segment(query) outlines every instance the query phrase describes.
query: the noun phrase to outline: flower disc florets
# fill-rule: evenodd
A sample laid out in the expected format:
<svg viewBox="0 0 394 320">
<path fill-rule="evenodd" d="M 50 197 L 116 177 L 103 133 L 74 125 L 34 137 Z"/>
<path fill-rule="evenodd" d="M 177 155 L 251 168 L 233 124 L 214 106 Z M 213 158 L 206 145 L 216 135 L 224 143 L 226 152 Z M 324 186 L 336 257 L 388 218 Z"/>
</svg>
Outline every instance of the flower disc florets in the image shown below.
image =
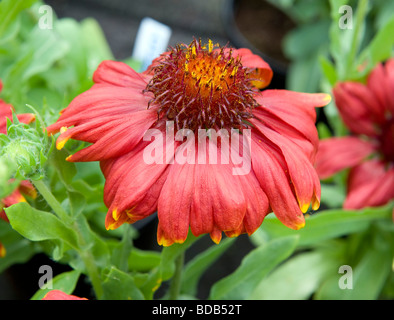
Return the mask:
<svg viewBox="0 0 394 320">
<path fill-rule="evenodd" d="M 178 45 L 157 65 L 153 67 L 154 76 L 146 87 L 146 91 L 152 92 L 154 97 L 151 103 L 157 104 L 159 117 L 165 116 L 169 120 L 174 121 L 177 129 L 188 129 L 192 130 L 214 128 L 242 128 L 247 126 L 245 120 L 252 117 L 251 110 L 258 105 L 253 97 L 253 87 L 248 73 L 250 69 L 243 67 L 239 57 L 233 57 L 231 49 L 222 48 L 214 49 L 215 45 L 210 40 L 206 46 L 195 40 L 189 46 L 183 45 Z"/>
</svg>

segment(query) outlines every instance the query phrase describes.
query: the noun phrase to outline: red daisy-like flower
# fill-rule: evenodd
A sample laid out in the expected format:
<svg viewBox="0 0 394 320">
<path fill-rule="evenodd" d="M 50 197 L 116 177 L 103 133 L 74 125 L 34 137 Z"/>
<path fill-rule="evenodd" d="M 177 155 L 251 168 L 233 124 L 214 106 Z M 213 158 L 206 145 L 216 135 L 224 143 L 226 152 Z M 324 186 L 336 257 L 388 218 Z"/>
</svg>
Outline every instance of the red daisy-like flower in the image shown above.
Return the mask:
<svg viewBox="0 0 394 320">
<path fill-rule="evenodd" d="M 369 75 L 366 84 L 351 81 L 339 83 L 335 86 L 333 92 L 338 110 L 345 124 L 351 132 L 351 136 L 330 138 L 321 141 L 316 160 L 316 168 L 321 179 L 327 178 L 344 169 L 351 168 L 348 176 L 347 193 L 343 208 L 356 209 L 371 206 L 379 206 L 387 203 L 394 198 L 394 71 L 394 59 L 390 59 L 384 64 L 378 64 Z"/>
<path fill-rule="evenodd" d="M 104 60 L 95 72 L 93 87 L 75 98 L 63 112 L 57 122 L 47 128 L 49 133 L 62 132 L 57 139 L 57 148 L 61 148 L 71 138 L 92 144 L 69 157 L 67 161 L 99 161 L 105 177 L 104 200 L 109 209 L 105 223 L 107 229 L 117 228 L 124 223 L 133 223 L 158 211 L 158 243 L 166 246 L 184 242 L 190 229 L 195 236 L 208 233 L 214 242 L 219 243 L 223 232 L 228 236 L 237 236 L 242 233 L 252 234 L 261 224 L 265 216 L 272 211 L 288 228 L 299 229 L 305 225 L 304 215 L 312 202 L 312 209 L 318 208 L 320 201 L 320 182 L 313 166 L 318 138 L 315 126 L 316 115 L 314 107 L 325 106 L 330 100 L 330 95 L 300 93 L 283 90 L 257 90 L 268 85 L 273 74 L 267 63 L 247 49 L 221 48 L 210 41 L 205 45 L 195 40 L 189 45 L 179 45 L 162 55 L 143 73 L 137 73 L 124 63 Z"/>
</svg>

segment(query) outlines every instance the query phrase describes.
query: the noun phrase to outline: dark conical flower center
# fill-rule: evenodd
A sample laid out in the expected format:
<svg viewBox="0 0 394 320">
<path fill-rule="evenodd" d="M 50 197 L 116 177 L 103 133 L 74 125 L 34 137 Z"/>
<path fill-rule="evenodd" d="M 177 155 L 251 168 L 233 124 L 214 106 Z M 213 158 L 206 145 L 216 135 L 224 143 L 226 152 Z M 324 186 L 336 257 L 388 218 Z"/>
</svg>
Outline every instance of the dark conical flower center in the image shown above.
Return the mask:
<svg viewBox="0 0 394 320">
<path fill-rule="evenodd" d="M 154 97 L 151 103 L 157 104 L 159 117 L 166 116 L 168 120 L 174 121 L 177 129 L 183 129 L 236 128 L 246 127 L 245 120 L 252 117 L 251 110 L 258 105 L 253 97 L 253 87 L 248 76 L 248 69 L 242 66 L 240 59 L 232 57 L 232 50 L 222 48 L 214 50 L 214 46 L 211 41 L 206 45 L 202 45 L 195 40 L 189 46 L 179 45 L 171 51 L 161 63 L 154 67 L 154 75 L 145 90 L 153 93 Z"/>
</svg>

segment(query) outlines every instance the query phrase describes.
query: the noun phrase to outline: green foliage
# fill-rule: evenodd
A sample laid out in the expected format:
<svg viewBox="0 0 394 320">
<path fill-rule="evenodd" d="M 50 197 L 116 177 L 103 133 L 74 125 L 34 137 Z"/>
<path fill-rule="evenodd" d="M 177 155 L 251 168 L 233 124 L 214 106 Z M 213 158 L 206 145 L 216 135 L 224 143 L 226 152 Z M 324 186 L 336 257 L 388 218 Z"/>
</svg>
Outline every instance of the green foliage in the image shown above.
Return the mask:
<svg viewBox="0 0 394 320">
<path fill-rule="evenodd" d="M 218 300 L 220 299 L 239 300 L 246 299 L 250 294 L 258 283 L 261 280 L 281 262 L 287 258 L 293 253 L 298 241 L 298 236 L 291 236 L 287 237 L 283 237 L 268 242 L 253 250 L 245 256 L 239 268 L 233 273 L 214 284 L 211 290 L 210 299 Z"/>
<path fill-rule="evenodd" d="M 82 143 L 70 141 L 63 150 L 53 149 L 53 138 L 47 136 L 44 128 L 58 119 L 59 112 L 69 104 L 71 100 L 91 86 L 93 72 L 101 61 L 114 58 L 98 23 L 91 18 L 78 22 L 71 18 L 53 19 L 53 29 L 41 29 L 38 24 L 40 18 L 39 7 L 45 3 L 37 0 L 1 0 L 0 5 L 0 78 L 4 85 L 0 98 L 15 107 L 15 114 L 34 112 L 37 120 L 29 125 L 20 123 L 15 116 L 8 123 L 7 135 L 0 135 L 0 199 L 8 195 L 25 179 L 31 180 L 38 193 L 36 198 L 4 208 L 10 224 L 0 220 L 0 240 L 7 251 L 6 257 L 0 258 L 0 273 L 16 263 L 25 263 L 37 253 L 44 253 L 58 263 L 67 265 L 73 270 L 55 276 L 51 283 L 52 287 L 71 295 L 84 274 L 94 290 L 93 299 L 121 300 L 168 299 L 172 297 L 168 292 L 160 293 L 172 282 L 179 281 L 179 297 L 196 299 L 202 277 L 226 251 L 230 251 L 236 239 L 223 239 L 219 245 L 212 245 L 187 261 L 184 267 L 178 263 L 190 247 L 199 245 L 199 239 L 190 234 L 183 245 L 176 244 L 156 250 L 144 250 L 134 246 L 140 233 L 133 226 L 125 225 L 113 231 L 104 230 L 104 221 L 107 210 L 103 202 L 104 178 L 97 163 L 70 163 L 65 160 L 69 154 L 81 148 Z M 392 260 L 394 253 L 394 233 L 392 221 L 393 203 L 382 207 L 357 210 L 342 210 L 346 190 L 344 174 L 322 184 L 322 206 L 328 208 L 306 216 L 306 227 L 297 231 L 288 229 L 272 214 L 268 215 L 261 226 L 250 238 L 254 248 L 244 253 L 236 269 L 213 284 L 208 299 L 392 299 L 394 295 Z M 363 81 L 375 64 L 385 60 L 393 54 L 394 21 L 391 14 L 393 3 L 388 1 L 347 1 L 282 0 L 274 2 L 297 22 L 297 28 L 287 35 L 283 48 L 291 61 L 288 77 L 288 89 L 299 91 L 314 92 L 322 89 L 329 93 L 338 81 L 351 80 Z M 347 133 L 333 101 L 325 110 L 330 128 L 339 136 Z M 354 10 L 354 29 L 344 30 L 338 27 L 339 7 L 349 3 Z M 353 268 L 353 290 L 341 289 L 338 283 L 342 275 L 338 271 L 344 264 Z M 330 137 L 332 133 L 326 125 L 320 124 L 318 128 L 320 137 Z M 32 300 L 42 299 L 49 289 L 40 289 L 33 295 Z M 126 63 L 137 67 L 139 63 L 129 58 Z"/>
</svg>

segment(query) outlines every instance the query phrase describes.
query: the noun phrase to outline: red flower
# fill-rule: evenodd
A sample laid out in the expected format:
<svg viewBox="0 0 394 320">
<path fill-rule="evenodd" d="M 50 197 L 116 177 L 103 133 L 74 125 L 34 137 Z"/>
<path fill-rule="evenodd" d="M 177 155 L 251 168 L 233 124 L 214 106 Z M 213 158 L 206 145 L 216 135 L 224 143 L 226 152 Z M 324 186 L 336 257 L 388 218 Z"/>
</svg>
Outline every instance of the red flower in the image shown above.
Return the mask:
<svg viewBox="0 0 394 320">
<path fill-rule="evenodd" d="M 30 182 L 26 180 L 21 182 L 14 192 L 2 199 L 0 199 L 0 218 L 8 222 L 9 221 L 3 209 L 4 208 L 12 205 L 19 202 L 26 201 L 22 194 L 28 195 L 34 198 L 36 197 L 36 191 Z M 12 115 L 13 109 L 12 105 L 6 103 L 0 99 L 0 133 L 7 134 L 7 118 L 12 121 Z M 27 113 L 25 114 L 18 114 L 17 117 L 20 122 L 28 124 L 36 119 L 34 114 Z M 2 89 L 2 83 L 0 80 L 0 92 Z"/>
<path fill-rule="evenodd" d="M 7 132 L 7 118 L 11 120 L 12 122 L 12 113 L 14 109 L 12 105 L 8 104 L 1 99 L 0 100 L 0 133 L 6 134 Z M 20 122 L 28 124 L 35 120 L 35 115 L 30 113 L 27 113 L 23 114 L 18 114 L 17 117 Z M 0 93 L 1 91 L 3 86 L 1 80 L 0 81 Z"/>
<path fill-rule="evenodd" d="M 26 195 L 32 198 L 36 198 L 37 194 L 37 192 L 33 185 L 27 180 L 25 180 L 20 182 L 18 186 L 11 194 L 6 197 L 2 199 L 0 199 L 0 218 L 7 222 L 9 222 L 8 218 L 4 210 L 4 208 L 6 208 L 14 204 L 21 202 L 26 202 L 24 195 Z"/>
<path fill-rule="evenodd" d="M 377 65 L 368 77 L 366 85 L 356 82 L 343 82 L 336 85 L 333 91 L 337 107 L 344 122 L 352 134 L 346 137 L 335 137 L 321 141 L 316 161 L 316 168 L 321 178 L 326 178 L 346 168 L 350 168 L 347 187 L 348 187 L 344 208 L 357 209 L 369 206 L 379 206 L 387 203 L 394 198 L 394 71 L 394 59 L 390 59 L 384 66 L 381 64 Z"/>
<path fill-rule="evenodd" d="M 147 71 L 139 74 L 122 62 L 105 61 L 98 67 L 93 78 L 95 85 L 86 92 L 75 98 L 63 112 L 57 122 L 47 128 L 49 133 L 61 132 L 56 144 L 59 149 L 71 138 L 93 144 L 69 157 L 67 161 L 99 161 L 105 177 L 104 201 L 109 209 L 106 219 L 106 227 L 111 230 L 125 223 L 132 223 L 158 211 L 158 243 L 164 245 L 184 242 L 190 229 L 195 236 L 208 233 L 217 244 L 221 239 L 223 230 L 227 236 L 236 236 L 242 233 L 252 234 L 261 224 L 266 214 L 273 211 L 286 226 L 296 229 L 304 227 L 304 215 L 311 202 L 314 209 L 319 208 L 320 184 L 313 165 L 318 139 L 315 123 L 315 107 L 327 104 L 330 100 L 329 95 L 300 93 L 283 90 L 268 90 L 261 92 L 256 88 L 267 86 L 272 78 L 272 70 L 263 60 L 246 49 L 217 48 L 210 40 L 206 46 L 194 40 L 189 46 L 179 45 L 155 60 Z M 246 171 L 234 173 L 243 163 L 246 167 Z M 147 150 L 152 151 L 150 159 L 146 160 Z M 210 151 L 218 156 L 212 162 Z M 216 142 L 214 138 L 216 133 L 221 138 Z M 202 137 L 197 135 L 201 133 L 210 133 Z M 151 143 L 152 135 L 156 139 Z"/>
<path fill-rule="evenodd" d="M 85 298 L 81 298 L 74 295 L 70 295 L 63 292 L 59 290 L 51 290 L 41 299 L 44 300 L 88 300 Z"/>
</svg>

